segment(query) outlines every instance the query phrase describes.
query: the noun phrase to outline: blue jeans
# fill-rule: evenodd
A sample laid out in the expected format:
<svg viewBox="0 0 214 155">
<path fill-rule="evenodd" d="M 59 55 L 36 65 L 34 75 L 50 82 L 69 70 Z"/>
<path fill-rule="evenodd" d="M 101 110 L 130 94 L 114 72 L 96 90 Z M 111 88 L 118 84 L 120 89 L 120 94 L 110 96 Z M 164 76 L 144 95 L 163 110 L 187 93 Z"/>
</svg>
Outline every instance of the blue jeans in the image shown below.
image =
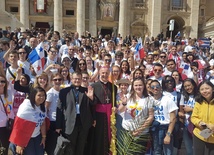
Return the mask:
<svg viewBox="0 0 214 155">
<path fill-rule="evenodd" d="M 167 126 L 165 125 L 160 125 L 158 129 L 156 131 L 152 132 L 153 138 L 154 151 L 153 152 L 154 155 L 162 155 L 164 152 L 164 155 L 172 155 L 173 151 L 173 137 L 170 138 L 170 144 L 164 144 L 164 139 L 166 135 L 166 133 L 168 129 L 168 124 Z"/>
<path fill-rule="evenodd" d="M 183 132 L 183 139 L 185 146 L 187 155 L 193 155 L 193 141 L 192 136 L 189 132 L 187 127 L 185 125 Z"/>
<path fill-rule="evenodd" d="M 30 139 L 30 141 L 29 141 L 27 146 L 24 150 L 24 155 L 44 155 L 44 149 L 43 145 L 40 145 L 42 138 L 41 134 L 36 137 Z"/>
<path fill-rule="evenodd" d="M 41 134 L 36 137 L 30 139 L 27 146 L 25 147 L 24 151 L 24 155 L 44 155 L 44 147 L 41 145 L 40 145 L 42 138 Z M 9 148 L 12 151 L 13 155 L 16 155 L 16 145 L 12 143 L 10 143 Z"/>
</svg>

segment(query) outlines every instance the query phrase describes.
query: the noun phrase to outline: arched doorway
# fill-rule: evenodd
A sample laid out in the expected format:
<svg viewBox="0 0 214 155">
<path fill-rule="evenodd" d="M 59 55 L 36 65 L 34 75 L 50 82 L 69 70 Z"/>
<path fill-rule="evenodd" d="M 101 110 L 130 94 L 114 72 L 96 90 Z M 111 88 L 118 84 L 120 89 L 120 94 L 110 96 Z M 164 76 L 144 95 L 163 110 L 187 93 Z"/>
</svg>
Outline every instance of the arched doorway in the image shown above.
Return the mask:
<svg viewBox="0 0 214 155">
<path fill-rule="evenodd" d="M 50 29 L 50 26 L 48 22 L 36 22 L 35 27 L 36 29 L 41 31 L 46 32 L 46 29 Z"/>
<path fill-rule="evenodd" d="M 174 31 L 172 31 L 172 38 L 174 38 L 176 34 L 180 31 L 182 35 L 182 33 L 184 28 L 185 22 L 181 17 L 177 16 L 174 16 L 170 18 L 167 22 L 168 26 L 170 22 L 170 20 L 174 19 L 175 20 L 174 25 Z M 169 31 L 169 25 L 167 28 L 166 37 L 170 37 L 171 31 Z"/>
</svg>

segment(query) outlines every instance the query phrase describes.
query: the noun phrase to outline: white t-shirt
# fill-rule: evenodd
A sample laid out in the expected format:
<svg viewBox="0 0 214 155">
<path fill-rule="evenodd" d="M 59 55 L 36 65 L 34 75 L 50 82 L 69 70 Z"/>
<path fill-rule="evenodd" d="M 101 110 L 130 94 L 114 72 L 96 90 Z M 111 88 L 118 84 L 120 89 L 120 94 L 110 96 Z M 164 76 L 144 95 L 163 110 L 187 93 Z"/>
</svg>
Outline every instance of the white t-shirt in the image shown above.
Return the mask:
<svg viewBox="0 0 214 155">
<path fill-rule="evenodd" d="M 163 94 L 164 96 L 168 96 L 169 97 L 174 101 L 176 105 L 178 105 L 177 100 L 177 92 L 176 91 L 170 92 L 168 92 L 164 91 Z M 180 104 L 180 105 L 184 104 L 184 98 L 182 94 L 181 93 Z"/>
<path fill-rule="evenodd" d="M 57 91 L 53 88 L 51 88 L 47 93 L 47 97 L 46 101 L 49 102 L 50 102 L 50 104 L 49 108 L 47 112 L 47 116 L 50 120 L 51 121 L 56 121 L 56 113 L 57 105 L 59 97 L 59 91 Z"/>
<path fill-rule="evenodd" d="M 60 57 L 65 54 L 68 54 L 68 47 L 65 43 L 65 45 L 62 45 L 59 50 L 59 54 L 61 54 L 57 56 Z"/>
<path fill-rule="evenodd" d="M 23 61 L 25 62 L 18 60 L 18 66 L 23 68 L 26 75 L 27 73 L 28 75 L 31 74 L 30 67 L 30 63 L 27 61 Z"/>
<path fill-rule="evenodd" d="M 190 106 L 188 107 L 194 108 L 195 103 L 195 99 L 193 95 L 190 95 L 188 101 L 185 101 L 183 105 L 183 103 L 180 105 L 186 106 Z M 185 119 L 186 117 L 185 121 L 185 125 L 188 125 L 189 123 L 189 121 L 188 120 L 191 115 L 191 113 L 185 113 Z"/>
<path fill-rule="evenodd" d="M 6 76 L 8 83 L 9 81 L 8 90 L 10 90 L 13 95 L 15 91 L 14 88 L 14 84 L 15 80 L 12 76 L 8 70 L 7 68 L 6 72 Z M 16 78 L 17 75 L 17 69 L 19 68 L 15 69 L 10 66 L 11 67 L 9 67 L 12 73 Z"/>
<path fill-rule="evenodd" d="M 21 105 L 20 106 L 17 113 L 17 116 L 22 118 L 23 119 L 33 122 L 37 123 L 36 124 L 36 126 L 33 132 L 31 137 L 37 137 L 40 133 L 40 129 L 46 116 L 46 112 L 42 112 L 40 108 L 40 106 L 36 106 L 35 104 L 35 108 L 33 108 L 29 99 L 25 99 Z"/>
<path fill-rule="evenodd" d="M 178 109 L 177 105 L 175 103 L 170 97 L 166 96 L 163 95 L 161 99 L 155 101 L 158 101 L 158 104 L 155 105 L 154 110 L 154 116 L 156 121 L 160 122 L 161 125 L 168 124 L 170 123 L 170 113 Z"/>
<path fill-rule="evenodd" d="M 0 99 L 0 127 L 6 127 L 7 122 L 8 118 L 8 117 L 13 119 L 14 119 L 13 106 L 12 98 L 10 94 L 10 91 L 8 91 L 8 97 L 6 98 L 5 99 L 4 95 L 0 95 L 3 101 L 3 103 L 2 105 L 2 101 Z M 8 116 L 5 114 L 5 111 L 3 105 L 8 105 L 6 106 L 5 107 L 7 111 Z"/>
<path fill-rule="evenodd" d="M 149 109 L 151 109 L 152 108 L 154 104 L 153 102 L 154 102 L 153 98 L 149 97 L 147 97 L 139 100 L 134 103 L 133 100 L 128 100 L 126 108 L 127 108 L 126 111 L 125 111 L 119 114 L 123 117 L 122 125 L 124 129 L 129 131 L 133 131 L 139 128 L 142 126 L 148 117 L 149 113 Z M 142 132 L 142 134 L 144 134 L 148 133 L 149 129 L 149 127 Z"/>
</svg>

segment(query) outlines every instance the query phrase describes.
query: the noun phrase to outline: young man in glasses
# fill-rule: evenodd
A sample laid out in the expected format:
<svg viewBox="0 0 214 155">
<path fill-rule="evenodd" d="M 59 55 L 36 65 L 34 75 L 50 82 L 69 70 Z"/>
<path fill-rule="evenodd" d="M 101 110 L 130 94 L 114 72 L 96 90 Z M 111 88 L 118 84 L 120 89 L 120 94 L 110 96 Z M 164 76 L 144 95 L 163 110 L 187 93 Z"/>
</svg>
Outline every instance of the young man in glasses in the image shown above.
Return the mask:
<svg viewBox="0 0 214 155">
<path fill-rule="evenodd" d="M 46 69 L 49 65 L 56 64 L 56 59 L 55 58 L 57 57 L 58 53 L 58 49 L 54 47 L 51 47 L 48 52 L 47 59 L 46 57 L 46 62 L 44 68 Z"/>
<path fill-rule="evenodd" d="M 82 78 L 82 74 L 79 72 L 76 72 L 72 73 L 72 86 L 64 89 L 61 89 L 59 93 L 59 99 L 57 107 L 56 116 L 56 132 L 60 133 L 60 130 L 66 137 L 66 138 L 70 140 L 70 143 L 66 146 L 64 154 L 67 155 L 83 155 L 89 129 L 93 124 L 93 120 L 91 110 L 93 104 L 94 96 L 94 89 L 90 86 L 88 86 L 88 88 L 81 87 Z"/>
<path fill-rule="evenodd" d="M 164 68 L 165 68 L 167 59 L 167 56 L 165 52 L 161 52 L 160 56 L 159 57 L 159 62 L 163 67 Z"/>
<path fill-rule="evenodd" d="M 160 84 L 157 80 L 153 80 L 150 85 L 156 105 L 154 107 L 154 114 L 155 122 L 153 127 L 152 125 L 152 131 L 154 150 L 154 154 L 159 154 L 172 155 L 173 149 L 173 141 L 172 134 L 176 120 L 176 111 L 178 108 L 173 100 L 169 97 L 162 94 L 162 89 Z"/>
<path fill-rule="evenodd" d="M 153 69 L 154 76 L 151 76 L 150 79 L 154 80 L 158 80 L 159 83 L 162 83 L 162 78 L 163 70 L 163 66 L 161 64 L 157 63 L 155 63 Z"/>
<path fill-rule="evenodd" d="M 60 47 L 59 52 L 60 56 L 62 56 L 64 54 L 68 54 L 68 47 L 72 45 L 71 42 L 71 38 L 70 37 L 66 37 L 65 39 L 65 43 L 67 44 L 65 44 Z"/>
</svg>

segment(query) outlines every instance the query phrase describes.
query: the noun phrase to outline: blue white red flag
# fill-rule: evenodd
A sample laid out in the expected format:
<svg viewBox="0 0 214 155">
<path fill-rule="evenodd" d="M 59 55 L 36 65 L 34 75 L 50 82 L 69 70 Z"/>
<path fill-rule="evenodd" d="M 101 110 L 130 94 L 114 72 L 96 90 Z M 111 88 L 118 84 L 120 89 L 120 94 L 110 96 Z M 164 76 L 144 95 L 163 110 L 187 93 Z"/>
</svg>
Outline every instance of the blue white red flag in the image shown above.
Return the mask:
<svg viewBox="0 0 214 155">
<path fill-rule="evenodd" d="M 200 38 L 202 39 L 198 39 L 198 46 L 201 48 L 210 48 L 210 40 L 206 38 Z"/>
<path fill-rule="evenodd" d="M 142 38 L 140 37 L 138 40 L 138 42 L 136 46 L 135 45 L 135 50 L 134 57 L 136 61 L 143 59 L 145 56 L 145 54 L 142 42 Z"/>
<path fill-rule="evenodd" d="M 181 62 L 180 66 L 178 67 L 178 71 L 181 75 L 182 74 L 188 75 L 191 71 L 190 65 L 184 62 Z"/>
<path fill-rule="evenodd" d="M 37 75 L 39 75 L 43 72 L 45 64 L 45 58 L 44 49 L 42 45 L 42 43 L 41 43 L 33 50 L 32 51 L 29 55 L 28 58 Z"/>
</svg>

